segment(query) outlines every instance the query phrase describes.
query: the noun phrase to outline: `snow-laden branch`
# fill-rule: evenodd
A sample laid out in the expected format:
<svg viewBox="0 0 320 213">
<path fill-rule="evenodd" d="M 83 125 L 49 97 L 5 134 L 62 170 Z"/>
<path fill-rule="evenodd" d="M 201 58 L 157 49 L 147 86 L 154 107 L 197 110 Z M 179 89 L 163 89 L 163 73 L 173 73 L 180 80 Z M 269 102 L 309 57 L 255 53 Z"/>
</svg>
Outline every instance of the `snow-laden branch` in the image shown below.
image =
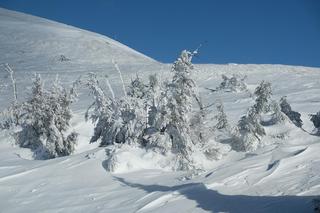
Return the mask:
<svg viewBox="0 0 320 213">
<path fill-rule="evenodd" d="M 121 80 L 124 94 L 125 97 L 127 94 L 124 81 L 122 75 L 121 71 L 117 63 L 113 58 L 112 61 L 112 62 L 115 68 L 118 72 Z"/>
<path fill-rule="evenodd" d="M 13 70 L 8 63 L 6 63 L 4 64 L 5 68 L 5 71 L 9 73 L 11 82 L 12 84 L 13 92 L 14 104 L 17 104 L 17 94 L 16 81 L 15 74 Z"/>
</svg>

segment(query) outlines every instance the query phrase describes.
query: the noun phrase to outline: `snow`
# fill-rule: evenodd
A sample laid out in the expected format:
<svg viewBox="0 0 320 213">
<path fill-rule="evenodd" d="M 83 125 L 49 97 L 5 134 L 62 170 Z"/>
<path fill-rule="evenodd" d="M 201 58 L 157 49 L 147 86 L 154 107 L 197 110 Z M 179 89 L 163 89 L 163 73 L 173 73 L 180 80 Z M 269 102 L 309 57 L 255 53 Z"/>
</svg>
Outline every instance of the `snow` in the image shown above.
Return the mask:
<svg viewBox="0 0 320 213">
<path fill-rule="evenodd" d="M 205 170 L 184 172 L 171 170 L 171 156 L 165 156 L 135 147 L 123 146 L 117 159 L 120 163 L 113 174 L 105 170 L 106 148 L 97 147 L 98 143 L 88 144 L 93 133 L 93 124 L 84 120 L 83 116 L 86 108 L 92 101 L 87 91 L 81 91 L 80 100 L 74 107 L 73 112 L 72 128 L 80 133 L 76 151 L 73 155 L 49 160 L 33 160 L 30 150 L 17 147 L 11 135 L 4 131 L 0 132 L 0 211 L 8 213 L 21 212 L 212 212 L 312 212 L 312 199 L 320 194 L 320 137 L 311 135 L 313 128 L 307 114 L 318 112 L 320 108 L 320 68 L 314 68 L 279 65 L 246 65 L 238 64 L 216 65 L 195 65 L 194 76 L 206 105 L 222 100 L 231 126 L 235 125 L 239 119 L 253 103 L 250 95 L 262 79 L 272 83 L 274 99 L 278 100 L 285 95 L 293 110 L 302 113 L 303 130 L 289 123 L 266 127 L 267 136 L 263 138 L 264 146 L 253 152 L 247 153 L 227 151 L 221 160 L 206 162 Z M 0 9 L 0 63 L 9 63 L 16 72 L 18 85 L 18 99 L 25 97 L 25 90 L 30 87 L 30 78 L 34 72 L 40 72 L 49 85 L 57 73 L 66 84 L 86 73 L 93 72 L 103 75 L 108 75 L 116 96 L 122 96 L 122 84 L 117 70 L 113 67 L 112 58 L 117 62 L 126 84 L 138 72 L 140 77 L 147 78 L 148 74 L 157 73 L 163 78 L 169 75 L 170 65 L 161 64 L 107 37 L 51 21 L 11 11 Z M 220 91 L 213 92 L 205 88 L 215 89 L 222 81 L 221 74 L 247 76 L 246 82 L 249 91 L 234 93 Z M 0 108 L 7 106 L 11 99 L 11 89 L 8 85 L 0 93 Z M 0 82 L 8 83 L 8 74 L 1 69 Z M 71 61 L 59 61 L 61 55 L 65 55 Z"/>
</svg>

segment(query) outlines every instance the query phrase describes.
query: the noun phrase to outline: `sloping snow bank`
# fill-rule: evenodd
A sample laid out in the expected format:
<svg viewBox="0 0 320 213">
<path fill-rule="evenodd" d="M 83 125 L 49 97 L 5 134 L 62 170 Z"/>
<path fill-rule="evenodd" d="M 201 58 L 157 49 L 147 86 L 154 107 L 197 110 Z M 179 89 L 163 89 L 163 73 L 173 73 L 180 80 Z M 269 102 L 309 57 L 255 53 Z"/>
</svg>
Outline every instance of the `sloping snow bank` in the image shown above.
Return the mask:
<svg viewBox="0 0 320 213">
<path fill-rule="evenodd" d="M 176 154 L 171 152 L 163 153 L 157 152 L 157 150 L 143 148 L 143 147 L 129 145 L 125 144 L 119 145 L 113 145 L 106 148 L 106 153 L 107 159 L 103 164 L 106 170 L 111 172 L 115 174 L 126 173 L 142 170 L 155 169 L 159 169 L 165 171 L 174 171 L 179 170 L 178 167 L 179 167 L 178 158 Z M 214 142 L 214 145 L 212 144 L 217 150 L 218 153 L 215 154 L 216 158 L 212 159 L 199 150 L 192 153 L 191 158 L 195 166 L 195 170 L 207 170 L 214 167 L 216 161 L 220 159 L 230 151 L 230 146 Z"/>
</svg>

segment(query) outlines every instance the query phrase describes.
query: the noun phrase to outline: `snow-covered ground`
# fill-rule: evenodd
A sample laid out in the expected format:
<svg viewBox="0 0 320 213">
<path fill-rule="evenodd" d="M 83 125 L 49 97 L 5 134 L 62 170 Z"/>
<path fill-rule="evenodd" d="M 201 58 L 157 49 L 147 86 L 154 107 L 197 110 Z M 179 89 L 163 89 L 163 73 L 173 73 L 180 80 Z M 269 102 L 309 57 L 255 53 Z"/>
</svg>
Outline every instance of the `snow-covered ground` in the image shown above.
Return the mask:
<svg viewBox="0 0 320 213">
<path fill-rule="evenodd" d="M 303 130 L 292 125 L 266 127 L 267 136 L 262 139 L 265 146 L 252 153 L 246 153 L 230 151 L 220 160 L 211 162 L 206 171 L 192 172 L 174 172 L 158 165 L 166 159 L 154 153 L 141 150 L 129 149 L 122 154 L 124 164 L 114 174 L 105 170 L 106 150 L 89 143 L 93 125 L 84 121 L 83 114 L 91 100 L 86 91 L 81 92 L 80 100 L 75 105 L 72 126 L 80 134 L 79 143 L 74 155 L 44 161 L 32 159 L 30 150 L 16 147 L 12 138 L 7 132 L 0 132 L 0 212 L 161 212 L 313 212 L 312 199 L 320 194 L 320 137 L 311 135 L 313 126 L 309 119 L 308 114 L 320 111 L 320 69 L 279 65 L 209 65 L 195 65 L 194 76 L 206 104 L 222 101 L 231 124 L 235 124 L 253 102 L 248 92 L 233 93 L 213 92 L 205 88 L 216 88 L 221 81 L 221 74 L 229 75 L 234 74 L 247 75 L 248 88 L 252 92 L 262 79 L 272 83 L 274 96 L 276 100 L 285 95 L 294 110 L 300 112 L 304 123 Z M 121 83 L 117 72 L 111 63 L 112 59 L 117 61 L 127 83 L 137 72 L 142 78 L 156 72 L 163 77 L 169 74 L 170 66 L 159 63 L 107 37 L 58 23 L 11 11 L 0 9 L 0 63 L 9 63 L 16 72 L 20 94 L 19 99 L 25 97 L 26 88 L 30 88 L 30 79 L 35 72 L 41 73 L 48 84 L 57 73 L 65 83 L 71 82 L 79 76 L 89 72 L 96 72 L 102 75 L 108 74 L 117 95 L 121 96 Z M 11 86 L 0 88 L 0 109 L 10 104 Z M 0 84 L 9 84 L 8 77 L 1 66 Z M 280 132 L 285 135 L 284 139 L 276 137 Z"/>
</svg>

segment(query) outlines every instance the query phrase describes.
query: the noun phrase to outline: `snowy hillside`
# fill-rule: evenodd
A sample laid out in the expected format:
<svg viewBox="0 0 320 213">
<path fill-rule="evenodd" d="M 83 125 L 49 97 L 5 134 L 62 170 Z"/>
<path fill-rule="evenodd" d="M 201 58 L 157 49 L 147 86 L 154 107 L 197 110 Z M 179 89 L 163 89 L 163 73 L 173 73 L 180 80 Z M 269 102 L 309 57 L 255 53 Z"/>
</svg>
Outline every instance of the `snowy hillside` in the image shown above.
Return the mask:
<svg viewBox="0 0 320 213">
<path fill-rule="evenodd" d="M 145 70 L 151 66 L 160 65 L 156 61 L 124 45 L 105 36 L 55 22 L 25 14 L 15 12 L 0 8 L 0 47 L 1 51 L 0 60 L 1 70 L 3 70 L 3 63 L 8 63 L 12 66 L 16 73 L 18 81 L 25 81 L 25 78 L 31 76 L 35 73 L 40 73 L 46 78 L 52 79 L 57 74 L 61 75 L 68 73 L 67 78 L 63 77 L 63 81 L 73 80 L 83 73 L 94 72 L 102 72 L 109 75 L 111 79 L 114 74 L 118 76 L 117 72 L 113 68 L 112 60 L 116 61 L 124 73 L 128 72 L 131 73 L 139 72 L 140 68 Z M 0 72 L 1 81 L 7 76 Z M 25 87 L 20 89 L 24 91 Z M 0 98 L 1 103 L 3 98 Z"/>
<path fill-rule="evenodd" d="M 192 212 L 313 212 L 312 200 L 320 194 L 320 137 L 311 134 L 314 129 L 308 115 L 320 111 L 320 68 L 297 67 L 281 65 L 212 65 L 195 65 L 192 75 L 198 86 L 205 106 L 222 101 L 231 126 L 236 125 L 239 119 L 253 103 L 252 93 L 262 80 L 272 82 L 273 98 L 278 101 L 282 96 L 286 96 L 293 109 L 301 113 L 303 122 L 302 130 L 289 122 L 284 125 L 265 126 L 267 134 L 262 140 L 263 147 L 251 152 L 238 152 L 226 149 L 221 159 L 205 162 L 205 169 L 194 171 L 172 171 L 169 167 L 171 157 L 138 148 L 124 147 L 119 157 L 120 164 L 114 172 L 108 172 L 106 167 L 107 161 L 106 150 L 97 143 L 88 145 L 93 132 L 92 122 L 85 122 L 84 114 L 92 99 L 85 90 L 80 92 L 80 101 L 73 105 L 74 113 L 71 123 L 72 129 L 81 134 L 74 155 L 47 160 L 33 160 L 31 150 L 15 146 L 13 137 L 6 131 L 0 131 L 0 212 L 118 212 Z M 9 63 L 16 72 L 18 87 L 23 100 L 31 84 L 30 79 L 34 72 L 40 72 L 49 85 L 57 73 L 66 84 L 89 72 L 95 72 L 108 75 L 117 97 L 122 96 L 121 83 L 118 73 L 111 62 L 113 57 L 118 63 L 126 83 L 137 73 L 143 78 L 147 78 L 149 74 L 156 73 L 163 78 L 170 76 L 170 65 L 161 64 L 121 44 L 106 37 L 65 25 L 0 8 L 0 63 Z M 236 74 L 247 77 L 246 83 L 249 90 L 235 93 L 222 91 L 214 91 L 222 81 L 221 74 L 229 76 Z M 11 100 L 11 89 L 8 75 L 1 67 L 0 82 L 8 85 L 0 89 L 0 109 L 9 105 Z M 213 105 L 209 112 L 214 115 L 216 110 Z"/>
</svg>

